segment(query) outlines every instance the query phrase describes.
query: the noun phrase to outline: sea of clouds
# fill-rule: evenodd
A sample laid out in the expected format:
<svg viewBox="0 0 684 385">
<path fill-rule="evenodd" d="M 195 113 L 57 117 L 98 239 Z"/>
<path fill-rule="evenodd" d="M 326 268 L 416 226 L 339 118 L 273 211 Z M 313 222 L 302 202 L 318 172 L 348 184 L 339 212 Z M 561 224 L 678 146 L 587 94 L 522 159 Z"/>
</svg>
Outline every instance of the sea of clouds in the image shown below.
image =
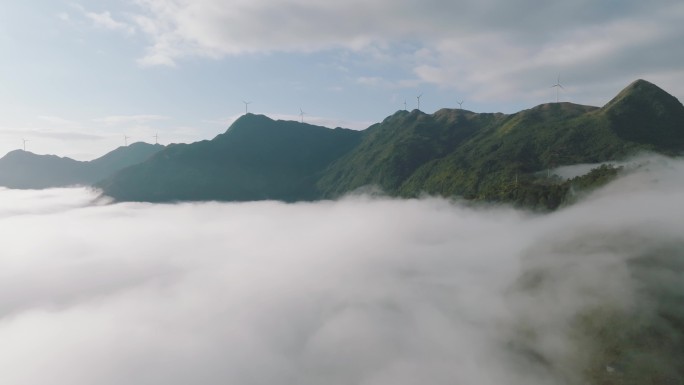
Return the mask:
<svg viewBox="0 0 684 385">
<path fill-rule="evenodd" d="M 337 201 L 290 204 L 277 202 L 148 204 L 112 203 L 85 189 L 56 189 L 37 191 L 0 190 L 0 383 L 16 385 L 320 384 L 334 385 L 471 384 L 483 385 L 681 383 L 684 339 L 684 161 L 659 158 L 567 208 L 544 216 L 501 206 L 474 207 L 439 198 L 404 200 L 353 195 Z"/>
</svg>

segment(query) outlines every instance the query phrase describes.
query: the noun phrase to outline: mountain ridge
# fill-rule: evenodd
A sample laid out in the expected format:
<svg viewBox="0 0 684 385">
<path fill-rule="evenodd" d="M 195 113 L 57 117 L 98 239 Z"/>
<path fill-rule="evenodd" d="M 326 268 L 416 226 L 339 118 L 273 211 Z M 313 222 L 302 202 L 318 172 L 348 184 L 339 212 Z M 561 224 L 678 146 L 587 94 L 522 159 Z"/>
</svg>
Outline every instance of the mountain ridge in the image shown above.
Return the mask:
<svg viewBox="0 0 684 385">
<path fill-rule="evenodd" d="M 673 150 L 681 148 L 684 144 L 684 137 L 676 135 L 677 131 L 684 126 L 684 109 L 681 108 L 682 104 L 676 98 L 652 83 L 639 79 L 630 84 L 602 108 L 602 113 L 616 125 L 616 133 L 627 140 L 645 142 L 657 146 L 668 147 Z M 652 127 L 658 127 L 660 130 L 653 130 Z"/>
<path fill-rule="evenodd" d="M 615 161 L 645 150 L 673 156 L 684 152 L 684 106 L 675 98 L 655 85 L 640 79 L 630 84 L 601 108 L 567 102 L 543 104 L 511 114 L 497 113 L 479 113 L 456 108 L 444 108 L 430 114 L 417 110 L 400 110 L 362 131 L 339 128 L 332 129 L 302 122 L 278 120 L 249 113 L 240 117 L 224 132 L 211 139 L 189 144 L 170 145 L 137 164 L 121 169 L 95 185 L 116 200 L 164 202 L 168 201 L 211 200 L 241 201 L 271 199 L 289 201 L 333 199 L 365 186 L 376 186 L 390 196 L 415 197 L 424 194 L 517 204 L 540 209 L 554 209 L 563 203 L 572 187 L 570 182 L 555 180 L 548 170 L 564 165 Z M 588 179 L 571 182 L 583 187 L 604 183 L 618 172 L 607 166 Z"/>
<path fill-rule="evenodd" d="M 538 176 L 543 172 L 562 165 L 603 162 L 620 159 L 640 151 L 652 151 L 668 155 L 676 155 L 684 150 L 684 105 L 656 85 L 637 79 L 602 108 L 566 102 L 542 104 L 513 114 L 475 112 L 459 109 L 441 109 L 430 115 L 418 110 L 400 110 L 362 131 L 328 128 L 291 121 L 277 121 L 262 115 L 245 114 L 223 133 L 211 140 L 185 145 L 181 154 L 169 147 L 148 161 L 120 172 L 99 185 L 104 193 L 120 200 L 174 201 L 179 200 L 248 200 L 277 199 L 286 201 L 332 199 L 366 186 L 376 186 L 390 196 L 413 197 L 425 194 L 489 201 L 504 201 L 541 209 L 552 209 L 561 205 L 572 186 Z M 592 177 L 594 181 L 606 181 L 616 170 L 606 168 Z M 317 151 L 327 156 L 301 157 Z M 174 168 L 178 175 L 168 175 Z M 650 117 L 646 121 L 638 116 Z"/>
<path fill-rule="evenodd" d="M 123 171 L 97 185 L 116 199 L 161 201 L 194 200 L 245 200 L 277 199 L 286 201 L 316 199 L 315 181 L 330 161 L 357 144 L 361 132 L 339 128 L 333 129 L 291 121 L 276 121 L 262 115 L 245 114 L 233 123 L 229 129 L 210 140 L 188 144 L 171 146 L 143 164 Z"/>
<path fill-rule="evenodd" d="M 165 146 L 148 144 L 143 142 L 137 142 L 125 147 L 119 147 L 96 159 L 89 161 L 79 161 L 66 157 L 60 157 L 56 155 L 40 155 L 22 150 L 13 150 L 0 159 L 0 186 L 21 189 L 37 189 L 55 187 L 64 187 L 78 185 L 92 185 L 122 169 L 144 161 L 151 155 L 162 150 Z"/>
</svg>

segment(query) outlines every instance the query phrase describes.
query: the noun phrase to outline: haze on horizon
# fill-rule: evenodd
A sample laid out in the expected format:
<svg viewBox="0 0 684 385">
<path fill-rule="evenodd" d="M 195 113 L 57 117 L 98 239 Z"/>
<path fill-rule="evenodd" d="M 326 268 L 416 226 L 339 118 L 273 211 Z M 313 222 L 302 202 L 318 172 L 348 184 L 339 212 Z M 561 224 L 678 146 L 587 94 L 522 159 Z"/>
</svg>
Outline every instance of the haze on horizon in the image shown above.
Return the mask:
<svg viewBox="0 0 684 385">
<path fill-rule="evenodd" d="M 0 189 L 0 234 L 5 234 L 0 269 L 0 383 L 19 385 L 67 384 L 78 385 L 225 383 L 249 384 L 480 384 L 485 385 L 586 384 L 586 377 L 627 376 L 681 381 L 681 360 L 666 349 L 684 340 L 683 330 L 671 327 L 671 319 L 684 319 L 681 307 L 671 305 L 683 295 L 684 161 L 655 156 L 647 166 L 631 172 L 573 206 L 542 216 L 501 206 L 467 206 L 459 202 L 433 198 L 404 200 L 358 195 L 335 201 L 288 204 L 278 202 L 150 204 L 138 203 L 112 204 L 86 189 L 16 190 Z M 638 335 L 641 329 L 663 334 L 664 343 L 639 346 L 640 340 L 622 337 Z"/>
<path fill-rule="evenodd" d="M 153 142 L 157 133 L 161 144 L 209 139 L 224 131 L 234 119 L 244 113 L 243 101 L 253 101 L 248 110 L 277 118 L 297 120 L 300 107 L 306 112 L 307 123 L 362 129 L 405 107 L 415 109 L 417 95 L 422 94 L 421 109 L 427 113 L 465 101 L 463 108 L 478 112 L 512 112 L 555 100 L 554 84 L 559 73 L 564 88 L 559 100 L 600 106 L 636 78 L 652 81 L 681 100 L 684 95 L 684 51 L 679 48 L 684 38 L 684 4 L 676 0 L 602 2 L 588 1 L 509 2 L 500 0 L 486 2 L 388 1 L 330 3 L 307 0 L 208 0 L 64 1 L 40 0 L 27 2 L 13 1 L 0 3 L 0 48 L 4 54 L 0 69 L 0 155 L 22 147 L 22 139 L 29 139 L 27 151 L 89 160 L 122 146 L 126 134 L 134 141 Z"/>
</svg>

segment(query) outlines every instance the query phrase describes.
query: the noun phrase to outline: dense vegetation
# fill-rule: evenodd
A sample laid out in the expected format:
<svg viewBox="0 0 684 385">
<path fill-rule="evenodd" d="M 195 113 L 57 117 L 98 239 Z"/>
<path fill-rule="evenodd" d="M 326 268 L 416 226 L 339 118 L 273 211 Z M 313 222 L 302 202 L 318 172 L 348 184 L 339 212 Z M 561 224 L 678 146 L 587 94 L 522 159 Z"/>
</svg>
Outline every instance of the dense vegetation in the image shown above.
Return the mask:
<svg viewBox="0 0 684 385">
<path fill-rule="evenodd" d="M 332 165 L 318 184 L 324 196 L 332 197 L 368 184 L 376 185 L 389 194 L 410 197 L 425 193 L 446 196 L 460 196 L 467 199 L 510 202 L 540 209 L 553 209 L 574 197 L 570 192 L 598 186 L 617 174 L 617 169 L 604 167 L 583 178 L 565 182 L 554 179 L 546 171 L 559 166 L 581 163 L 594 163 L 620 159 L 640 151 L 652 151 L 673 155 L 684 149 L 684 107 L 676 99 L 652 84 L 639 80 L 629 86 L 603 108 L 561 103 L 546 104 L 511 115 L 495 114 L 478 114 L 461 110 L 441 110 L 431 116 L 418 111 L 400 112 L 369 128 L 361 145 Z M 624 119 L 625 115 L 642 115 L 654 118 L 646 122 L 642 119 Z M 649 132 L 648 136 L 627 135 L 628 132 Z"/>
<path fill-rule="evenodd" d="M 319 195 L 314 185 L 327 165 L 357 145 L 361 137 L 361 132 L 339 128 L 332 130 L 321 127 L 289 121 L 274 121 L 262 115 L 246 114 L 235 122 L 228 131 L 209 141 L 173 145 L 140 165 L 124 170 L 114 177 L 100 184 L 107 194 L 120 200 L 163 201 L 192 200 L 259 200 L 272 199 L 290 201 L 315 199 Z"/>
<path fill-rule="evenodd" d="M 604 183 L 619 172 L 616 168 L 605 167 L 579 179 L 563 182 L 547 171 L 562 165 L 602 162 L 620 159 L 641 151 L 651 151 L 675 156 L 684 149 L 684 106 L 675 98 L 653 84 L 638 79 L 602 108 L 566 103 L 549 103 L 510 115 L 502 114 L 476 113 L 459 109 L 442 109 L 431 115 L 418 111 L 400 111 L 361 132 L 339 129 L 334 130 L 295 122 L 275 121 L 263 116 L 248 114 L 237 120 L 227 132 L 210 141 L 172 146 L 143 163 L 125 170 L 100 185 L 107 194 L 121 200 L 165 201 L 174 200 L 245 200 L 276 199 L 289 201 L 333 198 L 367 186 L 375 186 L 391 196 L 411 197 L 427 194 L 476 200 L 508 202 L 544 210 L 553 209 L 571 200 L 574 192 Z"/>
<path fill-rule="evenodd" d="M 563 312 L 568 303 L 557 299 L 573 295 L 566 293 L 559 297 L 559 291 L 569 289 L 563 282 L 570 276 L 579 277 L 576 273 L 587 267 L 579 256 L 594 260 L 611 261 L 617 245 L 627 263 L 614 270 L 615 274 L 629 276 L 630 285 L 613 287 L 620 295 L 619 299 L 609 288 L 584 281 L 576 282 L 581 289 L 575 289 L 591 297 L 582 310 L 565 319 L 566 332 L 572 347 L 568 350 L 582 353 L 566 361 L 566 365 L 551 365 L 544 358 L 549 346 L 539 342 L 539 323 L 531 325 L 526 313 L 516 327 L 517 337 L 509 344 L 546 369 L 566 379 L 564 383 L 622 385 L 653 384 L 681 384 L 684 379 L 684 310 L 680 305 L 682 300 L 681 276 L 684 272 L 683 245 L 681 238 L 661 237 L 657 243 L 650 241 L 639 232 L 621 230 L 603 232 L 574 233 L 561 243 L 539 243 L 528 249 L 522 262 L 524 272 L 509 293 L 511 301 L 527 298 L 550 303 L 549 314 Z M 539 259 L 547 260 L 556 257 L 556 263 L 538 263 Z M 604 271 L 607 280 L 613 281 L 609 271 Z"/>
</svg>

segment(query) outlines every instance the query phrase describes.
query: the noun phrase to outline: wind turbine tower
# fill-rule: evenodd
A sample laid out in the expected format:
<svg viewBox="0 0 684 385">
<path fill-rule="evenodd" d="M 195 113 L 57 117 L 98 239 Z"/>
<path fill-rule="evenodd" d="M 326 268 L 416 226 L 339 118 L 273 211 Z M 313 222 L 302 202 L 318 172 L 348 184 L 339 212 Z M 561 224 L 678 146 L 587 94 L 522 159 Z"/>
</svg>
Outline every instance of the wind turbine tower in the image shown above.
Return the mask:
<svg viewBox="0 0 684 385">
<path fill-rule="evenodd" d="M 552 86 L 552 88 L 556 88 L 557 94 L 557 99 L 556 103 L 560 102 L 559 101 L 559 91 L 561 88 L 564 89 L 560 82 L 560 74 L 559 74 L 557 79 L 557 83 Z"/>
<path fill-rule="evenodd" d="M 422 94 L 421 94 L 417 96 L 417 109 L 420 110 L 420 98 L 424 95 Z"/>
<path fill-rule="evenodd" d="M 305 113 L 300 107 L 300 115 L 301 123 L 303 123 L 303 118 L 305 114 Z"/>
<path fill-rule="evenodd" d="M 248 101 L 243 101 L 243 102 L 245 105 L 245 114 L 249 113 L 248 112 L 248 105 L 252 103 L 251 101 L 247 102 Z"/>
<path fill-rule="evenodd" d="M 27 139 L 22 139 L 23 143 L 23 151 L 26 151 L 26 142 L 30 141 Z"/>
<path fill-rule="evenodd" d="M 128 146 L 128 140 L 130 137 L 125 135 L 124 138 L 125 142 L 125 146 Z"/>
</svg>

